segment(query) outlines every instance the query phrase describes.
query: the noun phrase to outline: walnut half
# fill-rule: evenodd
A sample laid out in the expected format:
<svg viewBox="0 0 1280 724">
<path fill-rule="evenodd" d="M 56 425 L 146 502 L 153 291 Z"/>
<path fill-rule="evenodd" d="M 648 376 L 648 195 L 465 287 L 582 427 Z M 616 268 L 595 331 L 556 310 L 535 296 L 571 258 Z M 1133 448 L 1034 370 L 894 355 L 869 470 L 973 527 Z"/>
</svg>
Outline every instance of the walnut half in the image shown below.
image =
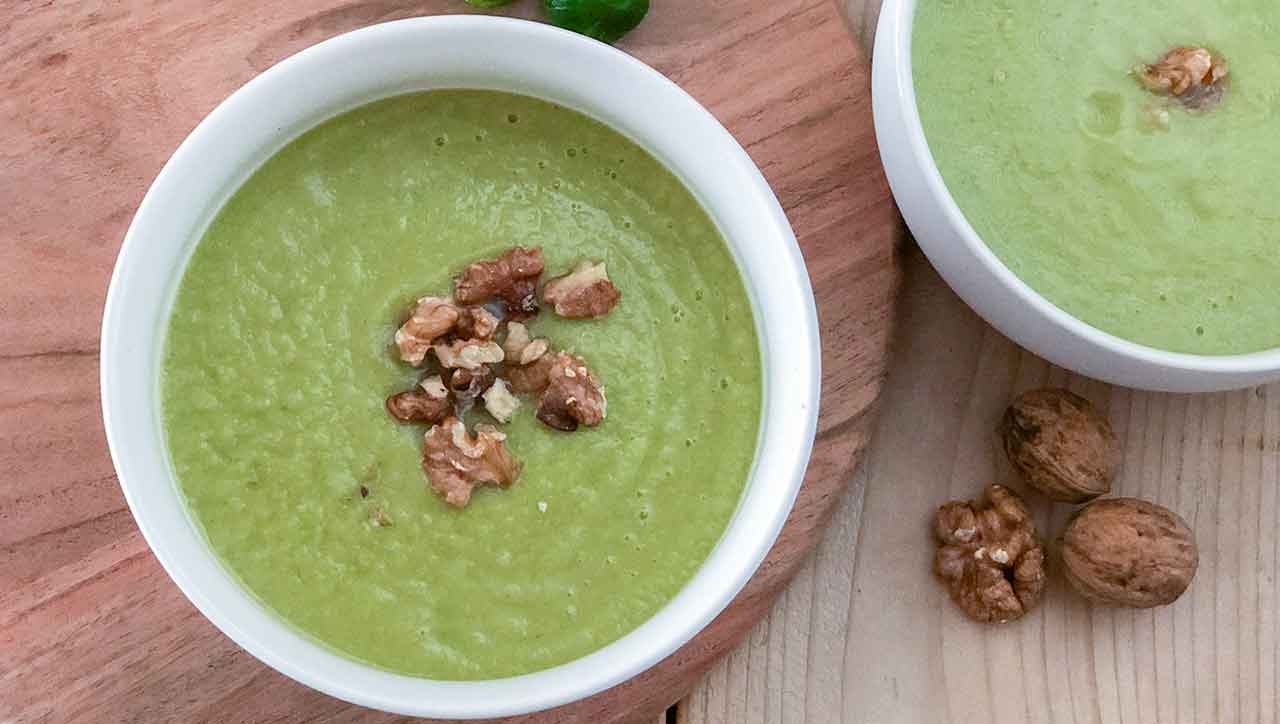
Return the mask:
<svg viewBox="0 0 1280 724">
<path fill-rule="evenodd" d="M 935 557 L 934 572 L 947 586 L 953 601 L 973 620 L 985 623 L 1002 623 L 1020 618 L 1039 603 L 1045 585 L 1044 552 L 1028 510 L 1016 493 L 1002 486 L 992 485 L 985 490 L 985 500 L 950 502 L 939 508 L 934 519 L 934 535 L 939 546 Z"/>
<path fill-rule="evenodd" d="M 468 432 L 464 423 L 456 418 L 450 417 L 431 428 L 425 435 L 422 464 L 433 488 L 450 505 L 461 508 L 467 505 L 475 487 L 485 485 L 507 488 L 517 480 L 522 466 L 506 446 L 506 435 L 488 425 L 478 425 L 474 437 Z"/>
</svg>

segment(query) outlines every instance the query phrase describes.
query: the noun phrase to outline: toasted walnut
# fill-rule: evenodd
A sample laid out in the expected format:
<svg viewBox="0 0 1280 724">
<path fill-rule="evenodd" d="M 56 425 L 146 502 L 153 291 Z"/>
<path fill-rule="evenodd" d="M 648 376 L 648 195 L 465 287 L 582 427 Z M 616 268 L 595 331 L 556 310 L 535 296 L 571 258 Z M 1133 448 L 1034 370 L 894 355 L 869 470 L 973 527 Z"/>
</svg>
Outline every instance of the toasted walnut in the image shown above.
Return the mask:
<svg viewBox="0 0 1280 724">
<path fill-rule="evenodd" d="M 511 393 L 506 381 L 499 379 L 494 382 L 483 395 L 484 406 L 488 413 L 502 424 L 510 422 L 521 403 L 519 399 Z"/>
<path fill-rule="evenodd" d="M 449 399 L 448 391 L 443 384 L 439 376 L 432 376 L 423 380 L 416 389 L 393 395 L 386 400 L 386 408 L 395 419 L 405 423 L 420 422 L 434 424 L 439 422 L 452 414 L 453 405 Z"/>
<path fill-rule="evenodd" d="M 456 418 L 450 417 L 430 429 L 425 435 L 422 464 L 433 488 L 451 505 L 461 508 L 467 505 L 475 486 L 490 485 L 508 488 L 520 475 L 521 465 L 507 448 L 504 434 L 489 426 L 477 426 L 475 437 L 469 434 L 464 423 Z"/>
<path fill-rule="evenodd" d="M 1146 608 L 1172 603 L 1188 588 L 1198 568 L 1198 553 L 1193 532 L 1182 518 L 1166 508 L 1135 498 L 1115 498 L 1096 501 L 1078 511 L 1069 522 L 1060 540 L 1064 574 L 1069 583 L 1086 598 L 1102 604 L 1138 608 Z"/>
<path fill-rule="evenodd" d="M 456 293 L 458 300 L 464 304 L 481 304 L 495 298 L 505 301 L 510 319 L 523 319 L 535 315 L 538 310 L 536 297 L 537 279 L 544 271 L 544 262 L 540 248 L 514 247 L 495 259 L 476 262 L 467 266 L 456 282 Z"/>
<path fill-rule="evenodd" d="M 548 372 L 548 385 L 541 395 L 536 415 L 538 419 L 551 428 L 564 431 L 574 431 L 581 425 L 592 427 L 599 425 L 605 418 L 607 410 L 604 388 L 599 378 L 585 366 L 585 362 L 576 356 L 561 352 L 554 357 Z"/>
<path fill-rule="evenodd" d="M 609 313 L 618 303 L 622 292 L 609 280 L 605 264 L 582 261 L 571 273 L 548 281 L 543 290 L 542 298 L 545 303 L 552 304 L 557 315 L 571 319 L 599 318 Z"/>
<path fill-rule="evenodd" d="M 1120 445 L 1108 420 L 1087 400 L 1064 389 L 1042 389 L 1023 393 L 1007 410 L 1000 426 L 1004 449 L 1010 461 L 1027 483 L 1051 499 L 1063 502 L 1082 503 L 1109 492 L 1121 461 Z"/>
<path fill-rule="evenodd" d="M 527 327 L 519 322 L 510 322 L 508 326 L 507 336 L 502 345 L 505 353 L 506 362 L 511 365 L 529 365 L 545 355 L 549 348 L 545 339 L 532 339 Z"/>
<path fill-rule="evenodd" d="M 486 341 L 492 341 L 501 323 L 500 319 L 483 306 L 470 306 L 462 309 L 455 327 L 455 333 L 459 338 Z"/>
<path fill-rule="evenodd" d="M 556 355 L 544 354 L 529 364 L 522 366 L 507 365 L 506 376 L 513 391 L 519 394 L 529 394 L 534 395 L 541 394 L 550 384 L 550 372 L 555 363 Z"/>
<path fill-rule="evenodd" d="M 436 344 L 433 348 L 437 358 L 442 366 L 448 369 L 455 369 L 459 368 L 471 370 L 478 369 L 481 365 L 501 363 L 504 359 L 504 353 L 499 345 L 491 341 L 470 340 L 456 340 L 450 343 Z"/>
<path fill-rule="evenodd" d="M 1044 553 L 1028 510 L 1016 493 L 1002 486 L 992 485 L 986 489 L 986 500 L 950 502 L 938 509 L 934 521 L 934 535 L 939 545 L 934 564 L 934 572 L 948 587 L 952 600 L 973 620 L 985 623 L 1002 623 L 1020 618 L 1038 604 L 1045 586 Z"/>
<path fill-rule="evenodd" d="M 1180 46 L 1170 50 L 1155 63 L 1140 67 L 1135 75 L 1150 92 L 1176 97 L 1184 106 L 1193 109 L 1203 109 L 1216 104 L 1222 99 L 1225 79 L 1230 71 L 1224 58 L 1204 48 Z"/>
<path fill-rule="evenodd" d="M 452 330 L 459 317 L 459 310 L 451 299 L 436 297 L 424 297 L 419 299 L 410 317 L 395 334 L 395 342 L 402 360 L 415 365 L 421 364 L 435 341 Z"/>
</svg>

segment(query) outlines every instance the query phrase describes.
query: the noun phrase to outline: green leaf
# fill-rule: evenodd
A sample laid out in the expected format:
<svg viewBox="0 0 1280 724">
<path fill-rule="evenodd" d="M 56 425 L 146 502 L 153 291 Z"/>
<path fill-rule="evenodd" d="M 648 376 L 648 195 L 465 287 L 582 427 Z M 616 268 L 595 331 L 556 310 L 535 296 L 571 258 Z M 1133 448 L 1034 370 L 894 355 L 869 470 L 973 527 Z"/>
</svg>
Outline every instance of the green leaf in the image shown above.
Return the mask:
<svg viewBox="0 0 1280 724">
<path fill-rule="evenodd" d="M 467 3 L 477 7 L 489 8 L 502 6 L 510 3 L 514 0 L 466 0 Z"/>
<path fill-rule="evenodd" d="M 648 12 L 650 0 L 543 0 L 550 23 L 608 43 L 613 43 L 639 24 Z"/>
</svg>

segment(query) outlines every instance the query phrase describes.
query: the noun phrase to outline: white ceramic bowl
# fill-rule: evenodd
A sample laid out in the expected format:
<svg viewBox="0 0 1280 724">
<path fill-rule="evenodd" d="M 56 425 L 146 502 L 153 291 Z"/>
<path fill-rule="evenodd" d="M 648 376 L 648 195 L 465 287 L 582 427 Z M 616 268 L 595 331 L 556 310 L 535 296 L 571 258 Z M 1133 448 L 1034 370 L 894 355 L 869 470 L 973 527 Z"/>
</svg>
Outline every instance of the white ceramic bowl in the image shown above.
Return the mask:
<svg viewBox="0 0 1280 724">
<path fill-rule="evenodd" d="M 154 181 L 128 231 L 110 286 L 102 331 L 101 386 L 107 437 L 122 487 L 139 526 L 160 562 L 196 607 L 234 641 L 272 667 L 309 686 L 357 704 L 405 714 L 447 718 L 475 718 L 525 713 L 580 699 L 637 675 L 687 642 L 730 602 L 763 560 L 785 520 L 803 478 L 815 430 L 819 388 L 819 342 L 814 301 L 801 254 L 782 209 L 761 174 L 739 145 L 706 110 L 662 75 L 618 50 L 561 30 L 529 22 L 473 16 L 403 20 L 362 29 L 308 48 L 255 78 L 215 109 L 187 138 Z M 379 98 L 408 91 L 448 87 L 506 90 L 544 98 L 593 116 L 632 138 L 675 171 L 703 203 L 728 240 L 747 281 L 762 345 L 765 385 L 762 433 L 749 483 L 732 522 L 708 560 L 674 600 L 632 633 L 583 659 L 526 676 L 482 682 L 439 682 L 392 674 L 349 660 L 309 640 L 271 615 L 235 583 L 213 555 L 185 509 L 168 461 L 160 419 L 158 373 L 164 332 L 175 289 L 191 251 L 219 207 L 259 164 L 302 132 L 328 117 Z"/>
<path fill-rule="evenodd" d="M 898 206 L 920 246 L 951 287 L 986 320 L 1017 343 L 1056 364 L 1094 378 L 1129 387 L 1180 392 L 1203 392 L 1239 388 L 1280 379 L 1280 350 L 1245 355 L 1207 356 L 1173 353 L 1130 342 L 1097 329 L 1059 309 L 1016 277 L 979 238 L 948 191 L 929 149 L 917 110 L 912 70 L 912 31 L 916 0 L 884 0 L 876 35 L 873 74 L 873 102 L 877 137 L 884 166 Z"/>
</svg>

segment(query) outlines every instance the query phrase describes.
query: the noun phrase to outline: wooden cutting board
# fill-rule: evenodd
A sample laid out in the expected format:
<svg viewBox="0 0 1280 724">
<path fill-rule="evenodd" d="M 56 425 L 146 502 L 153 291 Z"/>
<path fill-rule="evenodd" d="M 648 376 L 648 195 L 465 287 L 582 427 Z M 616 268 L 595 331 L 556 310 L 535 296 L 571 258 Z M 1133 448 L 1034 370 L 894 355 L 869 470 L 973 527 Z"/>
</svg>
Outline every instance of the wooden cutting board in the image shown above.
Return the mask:
<svg viewBox="0 0 1280 724">
<path fill-rule="evenodd" d="M 396 719 L 326 697 L 277 674 L 240 650 L 196 612 L 153 559 L 127 511 L 109 460 L 100 420 L 97 383 L 98 328 L 107 281 L 125 228 L 148 184 L 177 144 L 216 103 L 257 73 L 307 45 L 367 24 L 423 14 L 468 11 L 460 1 L 229 1 L 212 6 L 193 0 L 128 4 L 106 1 L 78 3 L 6 3 L 0 49 L 0 361 L 0 720 L 97 722 L 388 721 Z M 893 249 L 897 222 L 873 140 L 866 68 L 831 0 L 701 0 L 691 3 L 656 3 L 647 20 L 622 46 L 666 73 L 711 109 L 759 163 L 788 212 L 805 252 L 819 305 L 824 341 L 824 391 L 819 436 L 805 487 L 780 541 L 747 589 L 705 632 L 645 675 L 585 702 L 526 718 L 530 722 L 620 722 L 654 720 L 761 617 L 817 541 L 865 443 L 883 377 L 899 272 Z M 538 5 L 518 3 L 511 14 L 534 17 Z"/>
</svg>

